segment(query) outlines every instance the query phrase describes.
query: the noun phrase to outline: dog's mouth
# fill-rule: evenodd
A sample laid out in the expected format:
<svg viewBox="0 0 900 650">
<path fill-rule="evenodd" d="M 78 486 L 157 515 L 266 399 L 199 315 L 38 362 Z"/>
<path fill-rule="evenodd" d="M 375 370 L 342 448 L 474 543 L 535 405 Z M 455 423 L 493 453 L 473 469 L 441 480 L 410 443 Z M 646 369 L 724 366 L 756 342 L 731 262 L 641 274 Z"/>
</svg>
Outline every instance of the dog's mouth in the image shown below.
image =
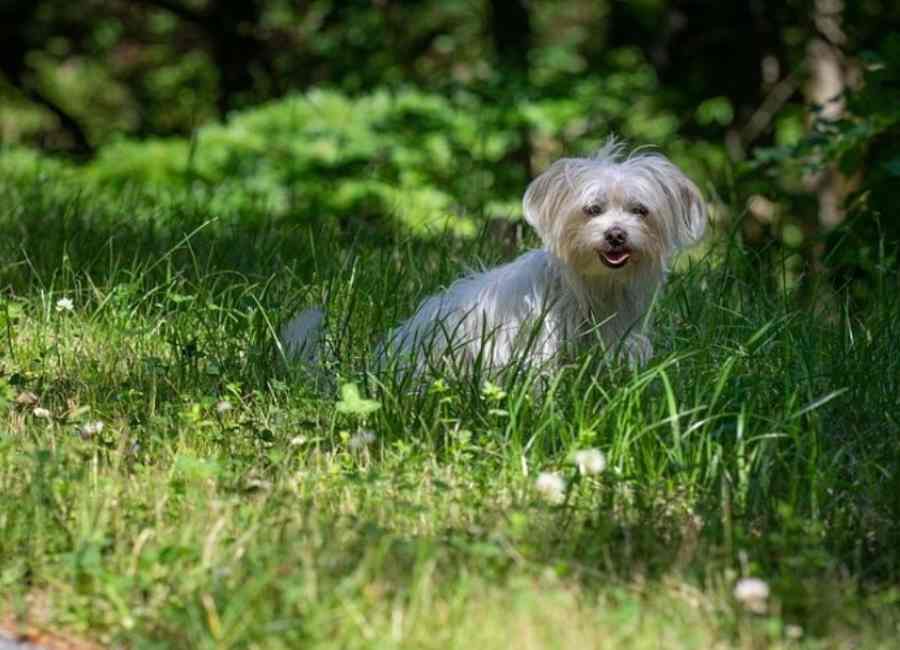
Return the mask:
<svg viewBox="0 0 900 650">
<path fill-rule="evenodd" d="M 605 251 L 601 250 L 597 252 L 602 263 L 609 268 L 616 269 L 624 267 L 629 261 L 631 257 L 631 251 L 625 248 L 621 248 Z"/>
</svg>

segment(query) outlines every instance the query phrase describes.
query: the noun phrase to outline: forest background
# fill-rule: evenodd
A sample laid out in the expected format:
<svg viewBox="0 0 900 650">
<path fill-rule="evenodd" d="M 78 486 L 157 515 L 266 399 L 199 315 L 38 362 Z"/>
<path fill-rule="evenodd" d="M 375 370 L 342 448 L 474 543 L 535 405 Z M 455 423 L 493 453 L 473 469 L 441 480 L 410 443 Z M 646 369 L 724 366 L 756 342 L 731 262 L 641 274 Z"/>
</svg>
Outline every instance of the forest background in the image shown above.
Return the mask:
<svg viewBox="0 0 900 650">
<path fill-rule="evenodd" d="M 898 225 L 885 214 L 897 202 L 900 39 L 900 6 L 890 0 L 844 3 L 839 0 L 721 2 L 645 0 L 635 2 L 417 1 L 316 1 L 254 0 L 238 3 L 179 0 L 87 0 L 78 3 L 9 0 L 0 7 L 0 130 L 5 145 L 20 145 L 87 163 L 88 174 L 102 184 L 143 183 L 221 186 L 233 180 L 274 201 L 276 215 L 291 212 L 295 219 L 403 220 L 414 228 L 455 219 L 475 223 L 519 216 L 518 198 L 529 178 L 561 154 L 591 152 L 609 133 L 661 148 L 701 181 L 720 205 L 715 215 L 725 231 L 737 227 L 748 246 L 778 255 L 778 281 L 797 285 L 828 270 L 835 286 L 863 292 L 875 266 L 896 263 L 895 254 L 877 243 L 897 241 Z M 396 216 L 397 194 L 406 206 Z"/>
</svg>

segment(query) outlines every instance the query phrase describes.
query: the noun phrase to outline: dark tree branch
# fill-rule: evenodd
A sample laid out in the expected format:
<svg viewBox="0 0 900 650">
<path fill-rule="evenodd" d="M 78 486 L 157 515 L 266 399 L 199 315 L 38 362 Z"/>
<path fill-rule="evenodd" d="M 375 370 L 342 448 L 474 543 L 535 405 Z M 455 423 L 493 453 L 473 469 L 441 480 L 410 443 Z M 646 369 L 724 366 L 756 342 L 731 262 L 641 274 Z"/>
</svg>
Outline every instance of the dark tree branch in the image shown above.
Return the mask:
<svg viewBox="0 0 900 650">
<path fill-rule="evenodd" d="M 67 111 L 29 81 L 29 71 L 26 58 L 31 45 L 20 25 L 29 23 L 37 11 L 37 3 L 26 0 L 0 5 L 0 72 L 6 77 L 7 81 L 28 99 L 49 111 L 57 118 L 62 129 L 70 134 L 74 142 L 76 154 L 90 154 L 94 151 L 81 124 Z"/>
<path fill-rule="evenodd" d="M 266 44 L 256 34 L 263 5 L 257 0 L 240 0 L 236 2 L 213 2 L 203 11 L 196 11 L 175 0 L 139 0 L 143 5 L 164 10 L 194 25 L 204 33 L 210 44 L 210 53 L 220 74 L 220 88 L 217 102 L 220 114 L 224 116 L 227 112 L 235 107 L 237 98 L 254 88 L 253 68 L 264 69 L 271 75 L 272 67 L 268 58 L 269 53 Z"/>
<path fill-rule="evenodd" d="M 769 127 L 777 114 L 796 91 L 798 87 L 797 74 L 791 73 L 773 86 L 762 102 L 740 130 L 741 142 L 745 149 L 755 142 L 758 137 Z"/>
<path fill-rule="evenodd" d="M 92 155 L 94 152 L 94 148 L 89 141 L 85 131 L 75 118 L 70 115 L 67 111 L 36 89 L 31 88 L 27 88 L 17 85 L 18 88 L 32 101 L 42 106 L 53 114 L 59 121 L 61 127 L 71 134 L 75 144 L 75 152 L 84 155 Z"/>
</svg>

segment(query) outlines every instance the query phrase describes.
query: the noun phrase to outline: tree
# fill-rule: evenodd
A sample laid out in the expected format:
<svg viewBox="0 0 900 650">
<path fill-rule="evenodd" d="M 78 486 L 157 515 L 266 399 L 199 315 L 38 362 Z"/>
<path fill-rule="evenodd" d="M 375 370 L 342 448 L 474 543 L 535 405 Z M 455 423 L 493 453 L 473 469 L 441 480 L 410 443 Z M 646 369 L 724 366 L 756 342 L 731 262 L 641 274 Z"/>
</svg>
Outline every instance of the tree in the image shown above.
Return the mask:
<svg viewBox="0 0 900 650">
<path fill-rule="evenodd" d="M 488 13 L 489 29 L 494 47 L 497 63 L 500 94 L 500 100 L 510 105 L 527 96 L 529 85 L 529 58 L 533 45 L 533 33 L 527 0 L 490 0 Z M 520 166 L 525 172 L 525 176 L 529 178 L 533 175 L 531 160 L 531 139 L 527 123 L 520 121 L 518 130 L 520 142 L 510 155 L 510 161 Z"/>
<path fill-rule="evenodd" d="M 210 52 L 219 76 L 219 88 L 217 103 L 221 116 L 237 106 L 250 104 L 257 84 L 257 77 L 263 73 L 271 79 L 274 75 L 269 55 L 270 44 L 261 39 L 257 34 L 264 5 L 260 0 L 242 0 L 238 2 L 209 2 L 205 9 L 195 9 L 176 0 L 140 0 L 144 4 L 165 10 L 190 23 L 202 32 L 208 40 Z"/>
</svg>

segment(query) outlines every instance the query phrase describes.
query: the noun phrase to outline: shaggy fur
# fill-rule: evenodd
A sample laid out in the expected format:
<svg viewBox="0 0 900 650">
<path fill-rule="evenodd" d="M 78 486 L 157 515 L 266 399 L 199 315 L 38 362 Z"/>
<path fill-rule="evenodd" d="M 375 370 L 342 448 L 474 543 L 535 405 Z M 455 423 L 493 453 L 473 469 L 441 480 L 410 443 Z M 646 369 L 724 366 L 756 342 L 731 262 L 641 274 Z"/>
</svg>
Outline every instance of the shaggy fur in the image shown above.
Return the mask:
<svg viewBox="0 0 900 650">
<path fill-rule="evenodd" d="M 636 151 L 626 156 L 622 146 L 611 139 L 594 157 L 560 159 L 530 184 L 523 198 L 524 217 L 540 236 L 544 247 L 527 252 L 508 264 L 461 278 L 444 291 L 425 300 L 410 319 L 391 332 L 378 350 L 381 363 L 397 358 L 401 366 L 420 372 L 429 366 L 449 361 L 498 370 L 519 359 L 537 365 L 555 361 L 564 350 L 596 343 L 611 349 L 619 345 L 633 363 L 643 363 L 653 354 L 650 342 L 640 331 L 640 321 L 664 280 L 674 252 L 696 242 L 703 234 L 706 221 L 705 205 L 698 189 L 675 165 L 658 153 Z M 302 311 L 282 329 L 282 342 L 287 352 L 309 364 L 315 363 L 320 334 L 321 310 Z"/>
</svg>

